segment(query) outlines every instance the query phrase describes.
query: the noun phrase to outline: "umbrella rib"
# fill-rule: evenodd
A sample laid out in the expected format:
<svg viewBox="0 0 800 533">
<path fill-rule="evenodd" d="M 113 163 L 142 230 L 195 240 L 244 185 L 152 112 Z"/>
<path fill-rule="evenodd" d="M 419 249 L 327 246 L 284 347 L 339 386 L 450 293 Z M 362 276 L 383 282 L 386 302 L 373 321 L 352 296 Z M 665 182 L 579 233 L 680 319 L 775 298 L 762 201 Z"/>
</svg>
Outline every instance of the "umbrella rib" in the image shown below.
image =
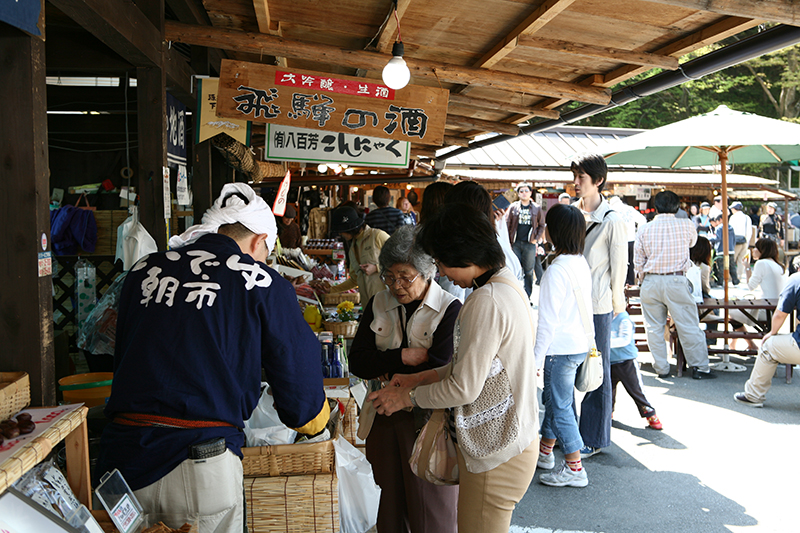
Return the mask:
<svg viewBox="0 0 800 533">
<path fill-rule="evenodd" d="M 772 150 L 772 149 L 765 145 L 762 145 L 762 147 L 772 155 L 779 162 L 783 160 Z"/>
<path fill-rule="evenodd" d="M 684 149 L 681 153 L 673 162 L 670 167 L 670 168 L 674 168 L 688 151 L 691 147 L 692 146 L 688 146 L 684 148 Z"/>
</svg>

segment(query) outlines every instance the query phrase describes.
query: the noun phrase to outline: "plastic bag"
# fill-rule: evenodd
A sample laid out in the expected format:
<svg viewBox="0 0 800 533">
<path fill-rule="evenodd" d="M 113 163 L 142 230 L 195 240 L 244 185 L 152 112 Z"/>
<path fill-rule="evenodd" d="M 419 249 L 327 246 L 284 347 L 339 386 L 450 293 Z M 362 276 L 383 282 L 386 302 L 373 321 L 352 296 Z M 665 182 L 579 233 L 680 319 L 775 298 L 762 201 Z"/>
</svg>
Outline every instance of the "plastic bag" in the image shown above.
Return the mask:
<svg viewBox="0 0 800 533">
<path fill-rule="evenodd" d="M 366 457 L 349 442 L 341 436 L 334 441 L 336 465 L 336 471 L 338 482 L 341 533 L 364 533 L 376 524 L 381 492 L 381 488 L 375 483 L 371 466 Z"/>
<path fill-rule="evenodd" d="M 592 347 L 584 360 L 578 368 L 576 372 L 575 385 L 576 389 L 581 392 L 590 392 L 595 390 L 602 385 L 604 378 L 604 373 L 601 352 L 594 347 Z"/>
<path fill-rule="evenodd" d="M 294 443 L 298 432 L 289 428 L 282 423 L 274 406 L 274 398 L 269 394 L 267 386 L 262 393 L 258 403 L 251 416 L 245 423 L 244 431 L 247 446 L 263 446 Z"/>
<path fill-rule="evenodd" d="M 114 281 L 101 298 L 85 320 L 78 333 L 77 342 L 78 347 L 92 354 L 101 355 L 113 355 L 115 346 L 117 317 L 121 292 L 127 272 L 123 272 Z"/>
<path fill-rule="evenodd" d="M 97 302 L 96 293 L 96 267 L 85 259 L 81 259 L 75 263 L 75 299 L 76 305 L 74 306 L 76 322 L 80 326 L 82 326 L 94 308 Z"/>
</svg>

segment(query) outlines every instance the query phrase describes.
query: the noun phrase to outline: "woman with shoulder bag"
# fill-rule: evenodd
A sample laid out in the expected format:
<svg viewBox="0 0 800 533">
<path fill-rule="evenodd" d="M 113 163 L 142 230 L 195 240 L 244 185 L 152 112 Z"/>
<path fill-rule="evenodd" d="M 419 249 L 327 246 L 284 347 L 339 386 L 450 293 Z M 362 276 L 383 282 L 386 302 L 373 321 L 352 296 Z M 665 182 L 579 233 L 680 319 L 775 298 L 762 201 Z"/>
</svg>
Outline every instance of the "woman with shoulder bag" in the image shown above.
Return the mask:
<svg viewBox="0 0 800 533">
<path fill-rule="evenodd" d="M 553 447 L 557 438 L 565 458 L 558 469 L 540 476 L 539 481 L 544 485 L 583 487 L 588 486 L 588 478 L 582 466 L 580 452 L 584 445 L 575 416 L 574 395 L 576 372 L 585 359 L 594 338 L 594 325 L 588 314 L 591 308 L 591 275 L 589 266 L 582 254 L 585 238 L 585 223 L 583 215 L 576 207 L 558 204 L 549 209 L 546 215 L 546 239 L 555 247 L 555 256 L 542 279 L 540 292 L 538 326 L 534 351 L 537 359 L 544 359 L 544 385 L 543 398 L 545 410 L 537 467 L 551 471 L 555 466 Z"/>
<path fill-rule="evenodd" d="M 395 375 L 388 387 L 368 395 L 379 414 L 391 414 L 411 406 L 441 409 L 450 408 L 451 435 L 457 444 L 459 481 L 458 517 L 458 533 L 508 532 L 514 507 L 525 494 L 535 471 L 538 445 L 538 410 L 536 392 L 536 365 L 533 352 L 535 325 L 528 300 L 519 282 L 505 265 L 504 254 L 489 219 L 470 205 L 456 203 L 443 206 L 433 218 L 424 222 L 417 238 L 423 248 L 437 260 L 440 272 L 461 287 L 475 289 L 467 298 L 457 319 L 454 336 L 455 353 L 450 365 L 410 375 Z"/>
<path fill-rule="evenodd" d="M 433 259 L 414 244 L 415 230 L 414 226 L 400 226 L 381 248 L 378 261 L 382 280 L 389 288 L 375 295 L 366 306 L 349 354 L 351 373 L 365 379 L 390 379 L 394 374 L 416 372 L 443 366 L 450 362 L 453 352 L 453 328 L 462 304 L 432 280 L 436 269 Z M 366 440 L 366 455 L 373 468 L 375 480 L 381 489 L 377 526 L 378 533 L 404 532 L 455 533 L 458 487 L 435 485 L 414 475 L 409 467 L 409 459 L 418 431 L 430 415 L 429 410 L 415 409 L 396 413 L 392 416 L 375 415 Z"/>
</svg>

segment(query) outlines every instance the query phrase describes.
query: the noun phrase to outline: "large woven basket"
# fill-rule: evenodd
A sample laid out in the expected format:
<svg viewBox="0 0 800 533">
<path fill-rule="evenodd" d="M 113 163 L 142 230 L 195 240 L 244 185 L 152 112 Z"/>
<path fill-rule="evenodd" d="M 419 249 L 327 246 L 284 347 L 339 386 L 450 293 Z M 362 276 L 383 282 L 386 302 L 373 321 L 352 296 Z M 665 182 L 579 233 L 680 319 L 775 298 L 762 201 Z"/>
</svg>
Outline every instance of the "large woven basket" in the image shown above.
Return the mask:
<svg viewBox="0 0 800 533">
<path fill-rule="evenodd" d="M 356 445 L 356 437 L 358 424 L 357 405 L 354 398 L 350 396 L 344 403 L 345 412 L 342 422 L 343 429 L 342 430 L 342 434 L 351 444 Z"/>
<path fill-rule="evenodd" d="M 345 337 L 354 337 L 359 323 L 355 321 L 345 322 L 330 322 L 324 321 L 322 324 L 323 330 L 332 332 L 336 336 L 341 335 Z"/>
<path fill-rule="evenodd" d="M 356 292 L 355 293 L 345 292 L 340 293 L 331 293 L 323 294 L 323 305 L 337 305 L 342 302 L 346 301 L 350 301 L 356 304 L 360 304 L 360 293 Z"/>
<path fill-rule="evenodd" d="M 0 372 L 0 420 L 4 420 L 15 414 L 26 407 L 30 404 L 30 380 L 28 374 L 24 372 Z"/>
<path fill-rule="evenodd" d="M 337 435 L 334 435 L 332 439 L 317 443 L 305 443 L 242 448 L 243 457 L 242 461 L 244 476 L 248 477 L 269 476 L 293 476 L 315 474 L 330 474 L 334 469 L 334 458 L 335 454 L 333 442 Z"/>
<path fill-rule="evenodd" d="M 271 533 L 275 532 L 296 533 L 334 533 L 339 531 L 338 480 L 334 473 L 313 475 L 286 477 L 260 477 L 245 479 L 244 483 L 246 503 L 246 525 L 249 533 Z"/>
</svg>

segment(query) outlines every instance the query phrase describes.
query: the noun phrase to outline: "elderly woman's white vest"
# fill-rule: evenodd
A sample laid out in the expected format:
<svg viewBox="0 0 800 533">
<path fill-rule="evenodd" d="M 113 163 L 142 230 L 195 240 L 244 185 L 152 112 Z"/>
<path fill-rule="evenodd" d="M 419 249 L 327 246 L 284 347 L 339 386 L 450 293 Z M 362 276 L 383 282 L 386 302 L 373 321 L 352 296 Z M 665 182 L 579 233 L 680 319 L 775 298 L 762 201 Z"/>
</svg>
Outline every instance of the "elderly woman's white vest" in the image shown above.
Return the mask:
<svg viewBox="0 0 800 533">
<path fill-rule="evenodd" d="M 377 348 L 382 351 L 401 347 L 403 334 L 400 319 L 405 320 L 409 347 L 418 348 L 430 348 L 433 340 L 433 335 L 452 301 L 457 298 L 446 292 L 436 283 L 432 282 L 422 302 L 416 310 L 410 317 L 406 317 L 405 307 L 401 305 L 388 289 L 377 294 L 373 301 L 373 310 L 374 318 L 370 326 L 375 336 Z"/>
</svg>

